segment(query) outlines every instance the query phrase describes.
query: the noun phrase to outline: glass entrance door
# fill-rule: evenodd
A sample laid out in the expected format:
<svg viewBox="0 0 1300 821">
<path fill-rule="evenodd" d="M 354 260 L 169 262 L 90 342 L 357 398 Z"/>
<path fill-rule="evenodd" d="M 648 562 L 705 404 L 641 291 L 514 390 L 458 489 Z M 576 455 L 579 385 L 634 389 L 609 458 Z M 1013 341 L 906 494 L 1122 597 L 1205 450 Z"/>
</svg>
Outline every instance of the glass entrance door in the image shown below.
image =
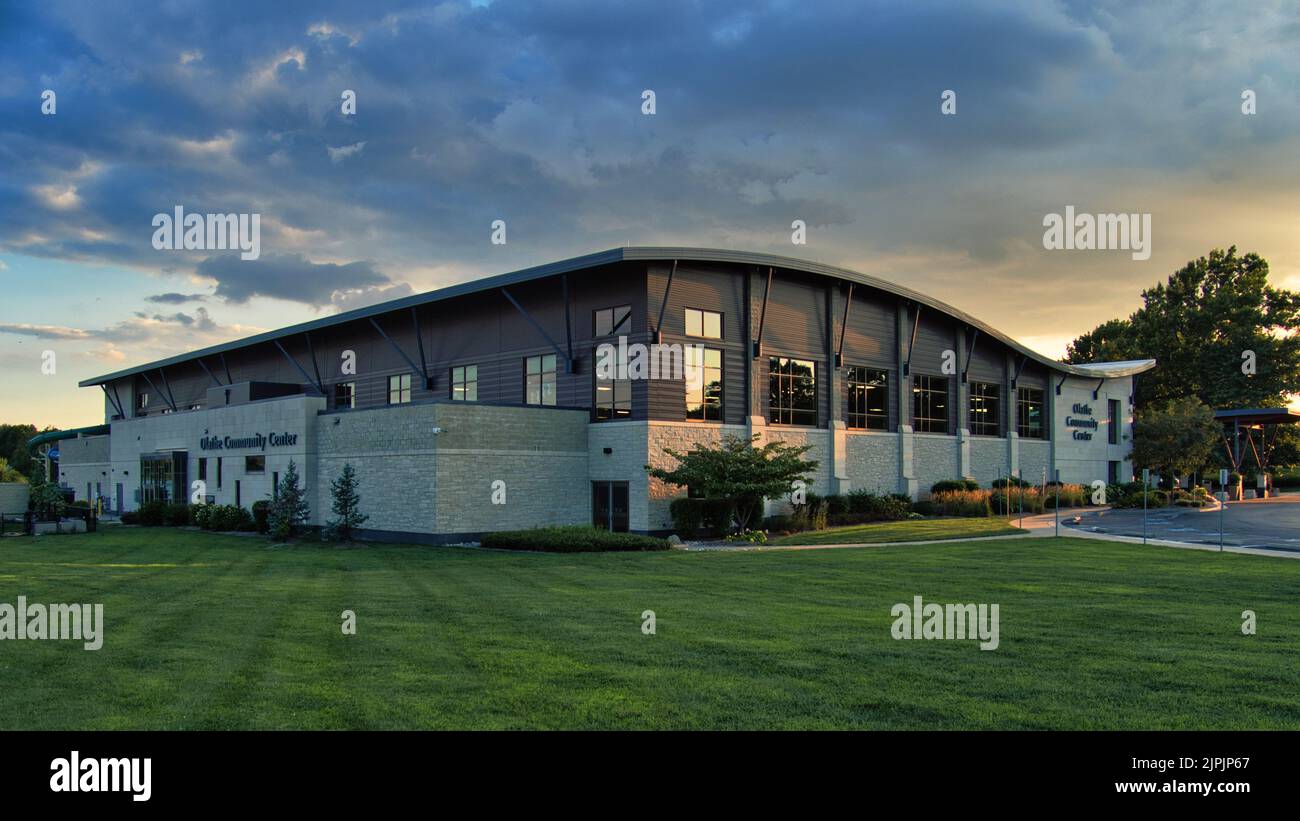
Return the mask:
<svg viewBox="0 0 1300 821">
<path fill-rule="evenodd" d="M 627 532 L 629 528 L 629 482 L 592 482 L 592 500 L 593 524 L 597 527 L 617 532 Z"/>
</svg>

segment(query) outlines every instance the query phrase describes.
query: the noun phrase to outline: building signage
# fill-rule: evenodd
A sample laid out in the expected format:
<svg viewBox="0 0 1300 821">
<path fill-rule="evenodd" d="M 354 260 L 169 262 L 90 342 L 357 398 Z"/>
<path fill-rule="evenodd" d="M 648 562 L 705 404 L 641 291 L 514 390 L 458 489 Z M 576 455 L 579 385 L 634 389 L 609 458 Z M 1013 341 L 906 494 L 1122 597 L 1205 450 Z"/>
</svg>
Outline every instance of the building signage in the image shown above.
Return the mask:
<svg viewBox="0 0 1300 821">
<path fill-rule="evenodd" d="M 248 449 L 265 450 L 269 447 L 288 447 L 296 445 L 299 434 L 284 432 L 278 433 L 273 432 L 266 434 L 254 434 L 250 436 L 241 437 L 223 436 L 203 436 L 200 440 L 200 451 Z"/>
<path fill-rule="evenodd" d="M 1099 422 L 1094 418 L 1091 406 L 1083 403 L 1075 403 L 1072 407 L 1072 414 L 1067 416 L 1065 422 L 1067 427 L 1076 428 L 1071 434 L 1074 440 L 1090 441 L 1093 437 L 1093 432 L 1099 428 Z"/>
</svg>

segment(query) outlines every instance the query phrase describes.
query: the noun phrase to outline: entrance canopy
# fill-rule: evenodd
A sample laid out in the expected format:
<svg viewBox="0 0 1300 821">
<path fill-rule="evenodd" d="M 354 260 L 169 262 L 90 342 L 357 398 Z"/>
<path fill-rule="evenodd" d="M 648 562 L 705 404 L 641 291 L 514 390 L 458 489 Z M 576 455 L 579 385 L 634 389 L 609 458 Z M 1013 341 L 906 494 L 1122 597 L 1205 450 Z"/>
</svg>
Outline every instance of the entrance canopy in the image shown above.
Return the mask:
<svg viewBox="0 0 1300 821">
<path fill-rule="evenodd" d="M 1266 408 L 1262 409 L 1223 409 L 1215 411 L 1215 417 L 1223 427 L 1223 440 L 1234 472 L 1241 473 L 1242 463 L 1247 455 L 1251 455 L 1260 473 L 1267 471 L 1278 431 L 1283 425 L 1300 423 L 1300 413 L 1286 408 Z"/>
</svg>

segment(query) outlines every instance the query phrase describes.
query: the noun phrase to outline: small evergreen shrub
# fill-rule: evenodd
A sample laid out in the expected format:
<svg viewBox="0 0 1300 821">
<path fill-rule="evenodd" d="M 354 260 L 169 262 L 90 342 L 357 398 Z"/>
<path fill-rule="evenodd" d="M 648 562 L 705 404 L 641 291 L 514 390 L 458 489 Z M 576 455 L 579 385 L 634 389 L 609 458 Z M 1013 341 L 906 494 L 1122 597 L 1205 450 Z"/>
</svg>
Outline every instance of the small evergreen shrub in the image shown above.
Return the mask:
<svg viewBox="0 0 1300 821">
<path fill-rule="evenodd" d="M 667 540 L 634 534 L 613 532 L 599 528 L 574 525 L 490 533 L 483 536 L 481 542 L 482 546 L 488 548 L 550 552 L 571 552 L 638 551 L 666 550 L 670 547 Z"/>
</svg>

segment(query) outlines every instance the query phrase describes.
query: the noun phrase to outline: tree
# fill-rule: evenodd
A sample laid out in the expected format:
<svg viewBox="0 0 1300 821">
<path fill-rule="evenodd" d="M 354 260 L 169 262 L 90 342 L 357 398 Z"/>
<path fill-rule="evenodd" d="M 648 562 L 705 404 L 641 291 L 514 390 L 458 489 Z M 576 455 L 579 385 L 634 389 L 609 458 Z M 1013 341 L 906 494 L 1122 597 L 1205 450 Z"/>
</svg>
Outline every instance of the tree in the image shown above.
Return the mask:
<svg viewBox="0 0 1300 821">
<path fill-rule="evenodd" d="M 1214 418 L 1213 410 L 1194 397 L 1185 397 L 1156 407 L 1139 410 L 1135 426 L 1134 465 L 1139 468 L 1149 468 L 1168 476 L 1179 475 L 1184 476 L 1205 467 L 1221 435 L 1221 426 Z"/>
<path fill-rule="evenodd" d="M 56 521 L 61 518 L 66 509 L 66 499 L 57 484 L 47 481 L 44 469 L 37 462 L 37 468 L 29 486 L 29 507 L 40 521 Z"/>
<path fill-rule="evenodd" d="M 12 424 L 0 424 L 0 457 L 7 457 L 10 467 L 23 473 L 29 480 L 33 479 L 38 468 L 38 463 L 28 452 L 26 444 L 28 440 L 37 434 L 38 430 L 34 425 Z"/>
<path fill-rule="evenodd" d="M 333 540 L 351 541 L 354 531 L 368 520 L 368 516 L 359 512 L 360 497 L 357 491 L 357 481 L 354 468 L 349 463 L 345 464 L 339 479 L 331 482 L 332 510 L 336 518 L 327 523 L 326 538 Z"/>
<path fill-rule="evenodd" d="M 7 460 L 0 458 L 0 483 L 28 483 L 28 477 L 19 470 L 10 466 Z"/>
<path fill-rule="evenodd" d="M 752 440 L 728 434 L 720 444 L 700 445 L 683 454 L 664 447 L 664 453 L 677 460 L 676 468 L 669 470 L 646 465 L 649 475 L 670 484 L 685 488 L 706 498 L 725 499 L 733 502 L 735 521 L 742 531 L 747 529 L 752 518 L 759 513 L 764 499 L 780 497 L 793 491 L 797 480 L 806 482 L 819 463 L 801 458 L 812 446 L 793 446 L 777 440 L 756 448 Z"/>
<path fill-rule="evenodd" d="M 1235 246 L 1225 251 L 1218 249 L 1184 266 L 1164 282 L 1142 292 L 1143 306 L 1127 319 L 1110 320 L 1076 339 L 1067 349 L 1066 362 L 1155 358 L 1158 366 L 1139 378 L 1136 389 L 1138 406 L 1158 405 L 1190 394 L 1212 408 L 1233 408 L 1283 406 L 1300 385 L 1300 294 L 1268 285 L 1268 262 L 1252 252 L 1238 257 Z"/>
<path fill-rule="evenodd" d="M 305 492 L 299 483 L 299 478 L 295 462 L 291 459 L 277 489 L 276 497 L 268 509 L 268 524 L 272 537 L 278 541 L 282 541 L 296 534 L 310 517 L 310 509 L 305 497 Z"/>
</svg>

